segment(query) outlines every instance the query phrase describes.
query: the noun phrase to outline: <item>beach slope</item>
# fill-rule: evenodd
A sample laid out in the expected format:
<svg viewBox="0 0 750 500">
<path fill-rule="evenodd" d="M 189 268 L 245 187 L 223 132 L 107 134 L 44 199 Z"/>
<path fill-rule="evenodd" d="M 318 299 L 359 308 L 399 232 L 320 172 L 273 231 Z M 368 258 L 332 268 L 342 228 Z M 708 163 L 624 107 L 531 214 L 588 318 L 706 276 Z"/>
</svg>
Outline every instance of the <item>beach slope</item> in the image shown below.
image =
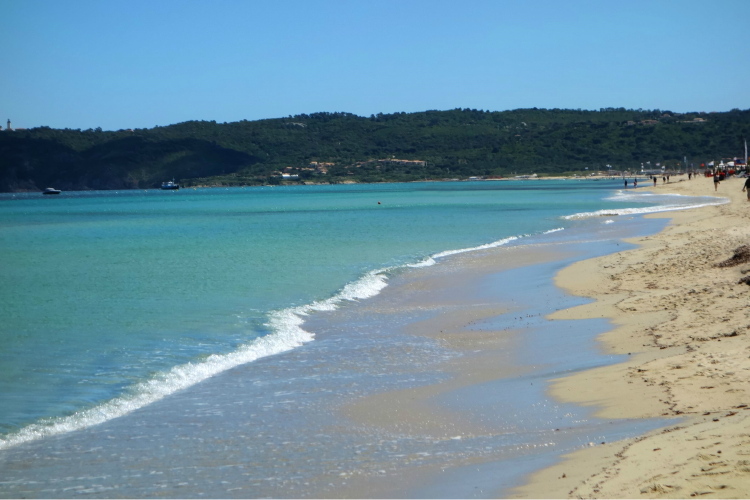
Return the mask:
<svg viewBox="0 0 750 500">
<path fill-rule="evenodd" d="M 559 400 L 593 406 L 602 418 L 675 418 L 674 424 L 644 436 L 615 443 L 597 443 L 564 457 L 561 463 L 532 475 L 512 496 L 526 498 L 750 498 L 750 247 L 750 202 L 742 191 L 744 179 L 727 179 L 715 191 L 711 177 L 688 180 L 684 177 L 650 188 L 655 192 L 727 197 L 728 204 L 652 215 L 671 218 L 670 223 L 660 234 L 629 240 L 639 248 L 577 263 L 560 272 L 555 282 L 570 293 L 595 299 L 592 303 L 555 313 L 551 319 L 609 317 L 616 327 L 599 338 L 605 350 L 628 355 L 627 362 L 578 373 L 552 382 L 549 392 Z"/>
</svg>

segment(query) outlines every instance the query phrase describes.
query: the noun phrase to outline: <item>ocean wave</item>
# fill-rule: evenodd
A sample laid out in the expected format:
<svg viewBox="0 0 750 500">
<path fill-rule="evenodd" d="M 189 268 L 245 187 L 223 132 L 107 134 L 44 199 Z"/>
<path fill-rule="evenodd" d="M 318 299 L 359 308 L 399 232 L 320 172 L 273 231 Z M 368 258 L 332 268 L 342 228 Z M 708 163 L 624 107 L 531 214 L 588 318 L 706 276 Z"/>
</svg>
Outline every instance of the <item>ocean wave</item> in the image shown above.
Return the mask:
<svg viewBox="0 0 750 500">
<path fill-rule="evenodd" d="M 661 198 L 681 200 L 693 200 L 698 199 L 713 200 L 724 199 L 726 198 L 708 195 L 702 196 L 686 195 L 674 193 L 656 193 L 647 191 L 623 190 L 622 189 L 614 192 L 614 194 L 605 198 L 606 200 L 619 201 L 631 201 L 648 202 L 655 198 Z"/>
<path fill-rule="evenodd" d="M 416 268 L 424 267 L 428 267 L 436 264 L 438 262 L 431 256 L 417 263 L 409 264 L 407 264 L 407 267 Z"/>
<path fill-rule="evenodd" d="M 79 411 L 69 416 L 44 419 L 0 438 L 0 450 L 26 442 L 50 436 L 74 431 L 97 425 L 122 416 L 164 398 L 177 391 L 187 388 L 234 367 L 262 358 L 291 350 L 313 340 L 316 335 L 303 329 L 304 317 L 313 312 L 334 310 L 341 301 L 357 301 L 377 295 L 387 284 L 387 272 L 391 269 L 383 269 L 366 273 L 362 278 L 346 285 L 335 295 L 328 299 L 301 306 L 271 312 L 265 325 L 271 330 L 270 334 L 258 338 L 232 352 L 224 354 L 214 354 L 201 361 L 191 362 L 176 366 L 149 379 L 134 385 L 128 393 L 91 408 Z"/>
<path fill-rule="evenodd" d="M 369 272 L 365 276 L 354 282 L 346 285 L 332 300 L 339 302 L 342 300 L 348 300 L 352 301 L 366 299 L 376 295 L 387 286 L 387 274 L 392 269 L 388 268 Z"/>
<path fill-rule="evenodd" d="M 420 262 L 411 264 L 407 264 L 407 267 L 417 268 L 422 267 L 428 267 L 437 264 L 437 260 L 450 256 L 493 248 L 505 245 L 514 241 L 531 236 L 528 234 L 522 234 L 524 235 L 513 236 L 501 239 L 490 243 L 477 246 L 451 250 L 440 252 L 430 256 Z M 564 230 L 564 228 L 556 228 L 542 232 L 543 235 L 549 234 Z"/>
<path fill-rule="evenodd" d="M 521 235 L 519 236 L 513 236 L 490 243 L 474 247 L 443 251 L 432 256 L 433 259 L 438 259 L 458 254 L 470 252 L 498 247 L 528 236 L 529 235 Z"/>
<path fill-rule="evenodd" d="M 564 216 L 561 218 L 569 220 L 597 217 L 629 215 L 639 215 L 697 208 L 719 205 L 729 203 L 730 199 L 714 197 L 704 197 L 708 200 L 701 202 L 689 201 L 697 198 L 684 196 L 686 203 L 673 203 L 663 204 L 646 207 L 638 207 L 610 209 L 606 209 L 590 212 L 585 212 Z M 624 198 L 611 198 L 620 201 L 624 201 Z M 666 195 L 658 195 L 663 198 Z M 669 195 L 672 196 L 683 196 L 681 195 Z"/>
<path fill-rule="evenodd" d="M 282 311 L 272 317 L 269 323 L 281 333 L 261 337 L 229 354 L 214 354 L 201 361 L 182 364 L 135 385 L 128 394 L 120 396 L 97 406 L 77 412 L 69 416 L 45 419 L 27 426 L 16 432 L 0 438 L 0 449 L 6 448 L 48 436 L 65 433 L 93 426 L 124 415 L 157 401 L 177 391 L 189 387 L 215 375 L 240 365 L 268 356 L 290 350 L 312 340 L 314 336 L 300 327 L 303 321 L 299 316 Z"/>
</svg>

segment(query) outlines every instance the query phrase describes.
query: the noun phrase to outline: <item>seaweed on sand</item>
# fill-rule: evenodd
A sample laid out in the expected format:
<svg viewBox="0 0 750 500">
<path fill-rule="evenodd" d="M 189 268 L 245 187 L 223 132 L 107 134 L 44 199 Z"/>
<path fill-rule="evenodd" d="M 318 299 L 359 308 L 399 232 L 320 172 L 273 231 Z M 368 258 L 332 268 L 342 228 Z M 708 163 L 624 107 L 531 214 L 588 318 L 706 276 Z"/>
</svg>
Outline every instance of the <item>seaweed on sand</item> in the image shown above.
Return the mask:
<svg viewBox="0 0 750 500">
<path fill-rule="evenodd" d="M 743 245 L 735 249 L 733 256 L 726 260 L 715 265 L 717 267 L 731 267 L 745 263 L 750 261 L 750 245 Z"/>
</svg>

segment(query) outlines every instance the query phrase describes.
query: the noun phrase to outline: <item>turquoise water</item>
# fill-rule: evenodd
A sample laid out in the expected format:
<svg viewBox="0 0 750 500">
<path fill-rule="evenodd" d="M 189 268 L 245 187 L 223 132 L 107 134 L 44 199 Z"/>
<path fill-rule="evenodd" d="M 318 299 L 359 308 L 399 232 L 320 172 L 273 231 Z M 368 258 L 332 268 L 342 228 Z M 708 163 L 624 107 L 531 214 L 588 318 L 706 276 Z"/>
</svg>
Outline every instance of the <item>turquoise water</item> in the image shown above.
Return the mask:
<svg viewBox="0 0 750 500">
<path fill-rule="evenodd" d="M 307 312 L 335 308 L 340 302 L 376 296 L 392 275 L 412 266 L 429 266 L 447 254 L 514 242 L 518 238 L 574 228 L 604 214 L 650 212 L 708 201 L 620 192 L 620 181 L 513 181 L 237 188 L 170 191 L 67 192 L 55 197 L 27 194 L 0 195 L 0 248 L 2 280 L 0 292 L 0 382 L 0 435 L 4 446 L 94 425 L 144 406 L 223 371 L 313 341 L 315 334 L 300 327 Z"/>
</svg>

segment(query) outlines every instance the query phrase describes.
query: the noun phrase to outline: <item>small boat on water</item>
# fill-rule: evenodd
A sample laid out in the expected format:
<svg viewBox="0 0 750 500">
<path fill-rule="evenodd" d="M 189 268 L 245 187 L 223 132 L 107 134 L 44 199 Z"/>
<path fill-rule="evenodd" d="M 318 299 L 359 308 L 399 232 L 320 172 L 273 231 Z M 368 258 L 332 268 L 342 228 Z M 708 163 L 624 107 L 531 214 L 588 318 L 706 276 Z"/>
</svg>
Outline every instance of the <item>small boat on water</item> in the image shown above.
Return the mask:
<svg viewBox="0 0 750 500">
<path fill-rule="evenodd" d="M 163 182 L 161 186 L 162 191 L 163 190 L 177 190 L 180 188 L 179 184 L 175 183 L 174 179 L 171 181 Z"/>
<path fill-rule="evenodd" d="M 51 187 L 47 187 L 42 193 L 44 195 L 53 195 L 60 194 L 61 192 L 61 190 L 55 189 Z"/>
</svg>

